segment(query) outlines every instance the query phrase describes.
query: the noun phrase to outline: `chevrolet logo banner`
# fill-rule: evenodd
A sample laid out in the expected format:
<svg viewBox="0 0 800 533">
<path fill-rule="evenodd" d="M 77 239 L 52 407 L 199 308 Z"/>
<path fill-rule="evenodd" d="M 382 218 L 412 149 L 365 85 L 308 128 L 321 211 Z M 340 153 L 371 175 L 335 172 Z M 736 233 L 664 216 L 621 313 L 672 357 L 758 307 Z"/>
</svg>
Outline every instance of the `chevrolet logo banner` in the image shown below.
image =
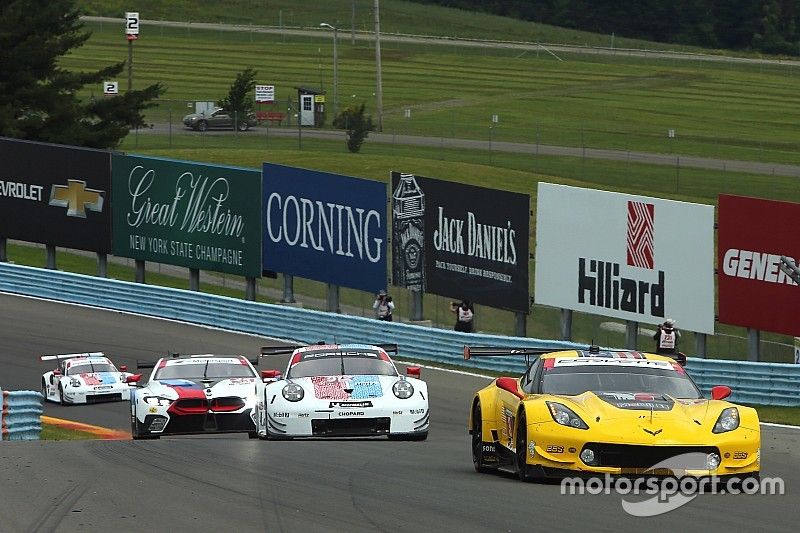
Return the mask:
<svg viewBox="0 0 800 533">
<path fill-rule="evenodd" d="M 0 233 L 4 238 L 101 253 L 110 253 L 112 224 L 111 153 L 107 151 L 0 137 Z"/>
<path fill-rule="evenodd" d="M 104 200 L 102 195 L 103 191 L 92 189 L 86 189 L 86 181 L 70 179 L 67 186 L 53 184 L 51 191 L 49 206 L 68 207 L 67 215 L 73 217 L 86 218 L 86 209 L 96 212 L 102 212 Z"/>
</svg>

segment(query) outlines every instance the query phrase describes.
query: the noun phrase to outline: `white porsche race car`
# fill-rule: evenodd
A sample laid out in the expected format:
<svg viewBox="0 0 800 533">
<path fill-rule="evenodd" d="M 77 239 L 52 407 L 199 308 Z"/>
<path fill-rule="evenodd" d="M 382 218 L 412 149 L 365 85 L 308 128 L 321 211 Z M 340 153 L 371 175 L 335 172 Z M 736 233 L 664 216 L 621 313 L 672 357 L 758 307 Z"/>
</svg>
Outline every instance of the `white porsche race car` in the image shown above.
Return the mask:
<svg viewBox="0 0 800 533">
<path fill-rule="evenodd" d="M 419 379 L 420 367 L 407 367 L 408 377 L 400 374 L 386 351 L 397 351 L 397 345 L 333 344 L 298 347 L 262 347 L 262 356 L 291 354 L 286 372 L 282 379 L 278 370 L 264 370 L 261 375 L 265 380 L 273 380 L 265 384 L 257 405 L 257 433 L 261 439 L 286 439 L 300 437 L 328 437 L 387 436 L 392 440 L 426 440 L 430 423 L 427 384 Z"/>
<path fill-rule="evenodd" d="M 127 372 L 127 366 L 121 365 L 119 369 L 101 352 L 82 353 L 40 356 L 41 361 L 57 360 L 58 364 L 55 369 L 43 374 L 41 384 L 41 390 L 45 400 L 66 404 L 79 404 L 129 400 L 130 387 L 125 381 L 131 374 Z"/>
<path fill-rule="evenodd" d="M 144 385 L 140 385 L 141 373 L 128 378 L 128 382 L 136 385 L 131 394 L 131 426 L 133 439 L 156 439 L 163 435 L 247 432 L 251 438 L 255 438 L 255 410 L 257 391 L 263 385 L 251 362 L 242 355 L 182 355 L 160 358 L 156 363 L 139 363 L 137 368 L 153 368 L 150 378 Z"/>
</svg>

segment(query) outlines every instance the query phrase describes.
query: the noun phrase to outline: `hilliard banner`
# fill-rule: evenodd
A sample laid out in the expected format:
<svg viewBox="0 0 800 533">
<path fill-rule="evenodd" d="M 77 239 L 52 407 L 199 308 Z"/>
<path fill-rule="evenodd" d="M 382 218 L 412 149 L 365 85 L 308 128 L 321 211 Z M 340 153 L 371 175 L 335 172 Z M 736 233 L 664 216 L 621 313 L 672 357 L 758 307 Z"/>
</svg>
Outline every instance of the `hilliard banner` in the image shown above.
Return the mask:
<svg viewBox="0 0 800 533">
<path fill-rule="evenodd" d="M 111 251 L 110 152 L 4 138 L 0 138 L 0 236 L 7 238 L 104 253 Z"/>
<path fill-rule="evenodd" d="M 113 254 L 119 256 L 204 270 L 225 272 L 248 277 L 261 276 L 261 173 L 255 170 L 155 158 L 114 154 L 113 159 L 113 185 L 115 192 Z"/>
<path fill-rule="evenodd" d="M 263 198 L 264 208 L 263 261 L 264 269 L 376 293 L 387 286 L 386 243 L 387 231 L 386 208 L 386 184 L 376 181 L 267 163 L 263 163 Z"/>
<path fill-rule="evenodd" d="M 399 286 L 525 313 L 529 312 L 528 277 L 530 199 L 528 195 L 479 187 L 392 171 L 392 217 L 393 283 Z"/>
<path fill-rule="evenodd" d="M 800 257 L 800 233 L 796 224 L 800 217 L 800 204 L 796 203 L 727 195 L 719 195 L 718 263 L 719 311 L 719 322 L 800 337 L 800 320 L 797 311 L 800 300 L 800 288 L 781 267 L 782 257 L 796 266 Z"/>
<path fill-rule="evenodd" d="M 537 303 L 643 323 L 658 324 L 669 318 L 675 319 L 681 329 L 710 334 L 714 332 L 714 275 L 713 236 L 714 210 L 712 206 L 544 183 L 539 182 L 537 201 L 535 299 Z"/>
</svg>

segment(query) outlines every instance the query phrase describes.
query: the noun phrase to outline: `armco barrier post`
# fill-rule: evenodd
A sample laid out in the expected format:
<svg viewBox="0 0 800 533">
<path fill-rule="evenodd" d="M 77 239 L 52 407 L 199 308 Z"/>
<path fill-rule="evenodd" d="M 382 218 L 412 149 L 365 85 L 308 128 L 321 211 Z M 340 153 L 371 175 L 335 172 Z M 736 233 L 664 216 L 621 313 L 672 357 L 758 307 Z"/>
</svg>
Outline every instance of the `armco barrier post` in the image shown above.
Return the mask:
<svg viewBox="0 0 800 533">
<path fill-rule="evenodd" d="M 572 322 L 573 312 L 569 309 L 565 309 L 561 308 L 561 340 L 567 341 L 571 341 Z"/>
</svg>

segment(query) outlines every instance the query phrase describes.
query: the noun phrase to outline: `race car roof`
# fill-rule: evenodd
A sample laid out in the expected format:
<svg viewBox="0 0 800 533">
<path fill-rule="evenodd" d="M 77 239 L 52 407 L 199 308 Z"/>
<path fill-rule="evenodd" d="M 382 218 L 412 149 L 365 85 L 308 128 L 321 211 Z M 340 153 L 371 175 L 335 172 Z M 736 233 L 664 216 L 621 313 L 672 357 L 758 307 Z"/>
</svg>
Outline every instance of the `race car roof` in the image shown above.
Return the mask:
<svg viewBox="0 0 800 533">
<path fill-rule="evenodd" d="M 159 364 L 159 367 L 195 364 L 202 364 L 206 363 L 213 364 L 247 364 L 247 357 L 232 355 L 228 356 L 222 355 L 205 354 L 199 355 L 185 356 L 173 358 L 163 358 Z"/>
<path fill-rule="evenodd" d="M 673 362 L 672 358 L 665 356 L 635 351 L 613 350 L 601 350 L 597 351 L 583 350 L 569 350 L 543 354 L 539 357 L 543 359 L 585 359 L 589 360 L 610 359 L 643 360 Z"/>
</svg>

